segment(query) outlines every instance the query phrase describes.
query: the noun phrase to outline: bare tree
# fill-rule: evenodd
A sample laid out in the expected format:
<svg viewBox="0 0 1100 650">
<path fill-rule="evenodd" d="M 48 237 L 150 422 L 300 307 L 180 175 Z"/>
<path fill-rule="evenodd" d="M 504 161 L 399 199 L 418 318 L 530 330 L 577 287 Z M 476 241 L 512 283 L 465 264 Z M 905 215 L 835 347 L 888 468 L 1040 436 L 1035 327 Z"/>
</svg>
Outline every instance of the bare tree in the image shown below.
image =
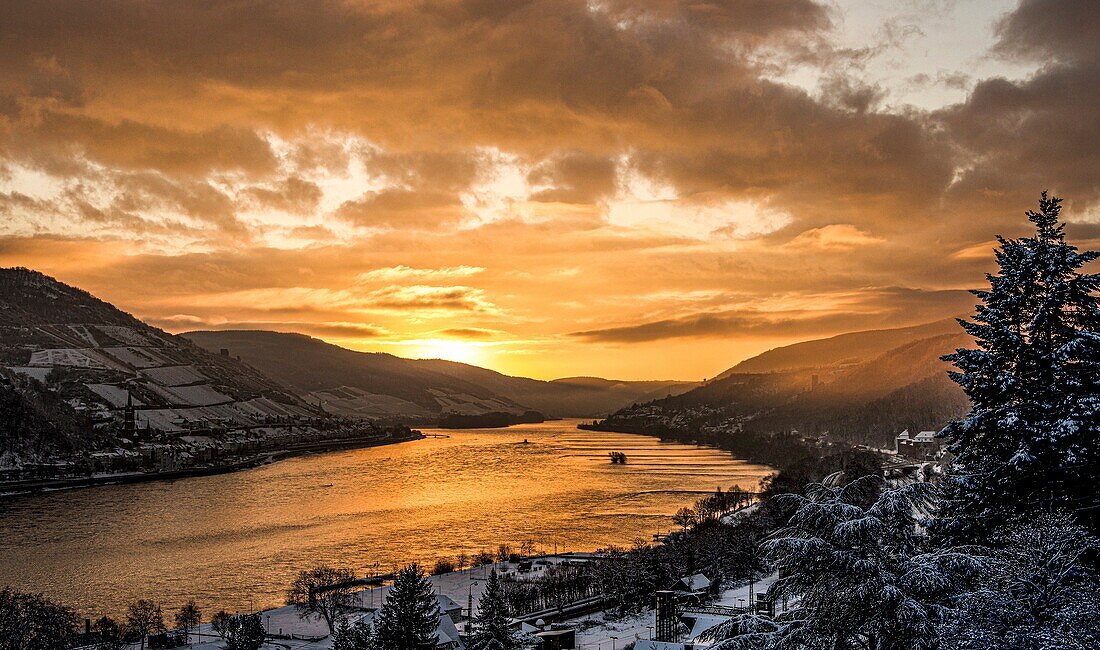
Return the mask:
<svg viewBox="0 0 1100 650">
<path fill-rule="evenodd" d="M 144 650 L 147 636 L 152 633 L 162 631 L 165 627 L 161 607 L 151 600 L 141 599 L 129 605 L 127 616 L 127 627 L 140 636 L 141 650 Z"/>
<path fill-rule="evenodd" d="M 98 638 L 93 646 L 94 650 L 122 650 L 128 645 L 124 641 L 124 631 L 117 621 L 107 616 L 103 616 L 93 623 L 92 628 Z"/>
<path fill-rule="evenodd" d="M 694 510 L 686 507 L 681 507 L 673 517 L 673 522 L 681 527 L 685 531 L 696 524 L 696 514 Z"/>
<path fill-rule="evenodd" d="M 184 632 L 185 642 L 190 643 L 189 637 L 191 630 L 196 628 L 201 621 L 202 617 L 201 611 L 197 606 L 194 600 L 190 600 L 178 610 L 174 617 L 176 626 Z"/>
<path fill-rule="evenodd" d="M 352 603 L 354 574 L 350 569 L 321 566 L 310 570 L 301 572 L 292 585 L 287 596 L 287 604 L 295 606 L 299 614 L 303 618 L 312 614 L 317 614 L 324 620 L 331 634 L 335 629 L 336 624 L 349 610 Z"/>
</svg>

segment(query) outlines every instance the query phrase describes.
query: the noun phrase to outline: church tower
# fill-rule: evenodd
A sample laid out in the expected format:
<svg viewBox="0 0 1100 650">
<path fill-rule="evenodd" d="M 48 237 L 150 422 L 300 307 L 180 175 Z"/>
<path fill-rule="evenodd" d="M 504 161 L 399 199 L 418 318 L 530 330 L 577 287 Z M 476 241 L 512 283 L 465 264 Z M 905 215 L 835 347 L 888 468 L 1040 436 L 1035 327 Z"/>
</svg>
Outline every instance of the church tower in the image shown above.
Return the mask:
<svg viewBox="0 0 1100 650">
<path fill-rule="evenodd" d="M 136 439 L 136 426 L 135 411 L 133 403 L 132 393 L 127 388 L 127 404 L 124 410 L 124 423 L 123 436 L 132 441 Z"/>
</svg>

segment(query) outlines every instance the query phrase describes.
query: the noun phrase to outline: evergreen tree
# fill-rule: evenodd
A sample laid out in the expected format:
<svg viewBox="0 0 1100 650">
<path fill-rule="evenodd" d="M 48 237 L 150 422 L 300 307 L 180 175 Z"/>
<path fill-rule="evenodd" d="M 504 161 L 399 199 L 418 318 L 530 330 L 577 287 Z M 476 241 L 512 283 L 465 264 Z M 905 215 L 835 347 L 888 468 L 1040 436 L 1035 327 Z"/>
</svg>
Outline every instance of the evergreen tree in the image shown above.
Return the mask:
<svg viewBox="0 0 1100 650">
<path fill-rule="evenodd" d="M 414 563 L 400 570 L 383 606 L 379 609 L 375 624 L 375 641 L 379 650 L 432 650 L 437 642 L 437 630 L 439 619 L 439 607 L 430 583 L 418 565 Z"/>
<path fill-rule="evenodd" d="M 219 633 L 225 642 L 225 650 L 258 650 L 263 645 L 266 635 L 259 613 L 228 616 L 222 618 Z"/>
<path fill-rule="evenodd" d="M 510 625 L 510 612 L 495 568 L 490 574 L 486 587 L 479 601 L 478 611 L 473 620 L 473 630 L 468 645 L 468 650 L 518 650 L 528 645 L 517 629 L 513 630 Z"/>
<path fill-rule="evenodd" d="M 332 650 L 374 650 L 375 646 L 373 631 L 369 623 L 358 621 L 351 625 L 345 617 L 333 634 Z"/>
<path fill-rule="evenodd" d="M 1001 245 L 995 252 L 999 273 L 987 275 L 991 288 L 974 292 L 980 300 L 973 322 L 960 320 L 961 325 L 977 341 L 977 349 L 960 349 L 946 357 L 959 369 L 950 376 L 963 387 L 973 406 L 967 418 L 947 425 L 942 434 L 955 439 L 950 449 L 956 455 L 946 485 L 945 501 L 934 530 L 948 541 L 958 543 L 989 540 L 998 526 L 1010 525 L 1037 511 L 1063 509 L 1073 513 L 1094 532 L 1100 519 L 1100 498 L 1095 487 L 1100 479 L 1100 444 L 1100 308 L 1096 297 L 1100 276 L 1080 272 L 1082 266 L 1100 256 L 1097 252 L 1080 252 L 1066 241 L 1059 218 L 1061 200 L 1043 193 L 1037 210 L 1026 214 L 1037 230 L 1033 236 L 1019 239 L 997 238 Z"/>
<path fill-rule="evenodd" d="M 877 500 L 867 506 L 867 495 L 878 489 L 881 478 L 869 475 L 839 488 L 837 474 L 822 483 L 809 486 L 805 495 L 784 495 L 796 508 L 789 525 L 763 544 L 764 551 L 784 577 L 773 585 L 768 595 L 799 603 L 795 610 L 770 622 L 753 616 L 737 617 L 709 632 L 709 638 L 719 640 L 723 650 L 762 648 L 790 650 L 813 648 L 864 648 L 868 650 L 931 650 L 937 647 L 938 626 L 953 595 L 980 571 L 980 562 L 963 553 L 926 551 L 917 515 L 929 507 L 935 498 L 933 485 L 921 482 L 883 490 Z"/>
<path fill-rule="evenodd" d="M 950 612 L 942 633 L 943 648 L 954 650 L 1017 650 L 1100 647 L 1100 578 L 1086 557 L 1100 551 L 1100 542 L 1074 523 L 1065 513 L 1041 515 L 996 539 L 997 548 L 989 549 L 982 561 L 987 567 L 976 587 L 955 598 L 957 608 Z"/>
</svg>

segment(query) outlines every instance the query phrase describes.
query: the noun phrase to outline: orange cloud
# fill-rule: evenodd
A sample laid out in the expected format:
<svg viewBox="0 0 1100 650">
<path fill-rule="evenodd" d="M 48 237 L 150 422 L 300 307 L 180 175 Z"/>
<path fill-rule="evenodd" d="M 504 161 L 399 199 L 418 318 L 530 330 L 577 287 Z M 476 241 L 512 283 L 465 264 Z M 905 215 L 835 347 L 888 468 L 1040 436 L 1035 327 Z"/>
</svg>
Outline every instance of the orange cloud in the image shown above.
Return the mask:
<svg viewBox="0 0 1100 650">
<path fill-rule="evenodd" d="M 493 342 L 484 359 L 516 371 L 632 375 L 667 360 L 702 376 L 763 345 L 855 327 L 903 324 L 965 312 L 960 290 L 980 284 L 990 258 L 980 251 L 995 233 L 1016 234 L 1024 224 L 1021 213 L 1043 187 L 1066 195 L 1071 234 L 1096 237 L 1086 222 L 1100 200 L 1096 2 L 1025 0 L 988 36 L 992 55 L 1044 64 L 1027 79 L 963 77 L 928 69 L 925 79 L 973 88 L 966 101 L 928 111 L 894 104 L 888 88 L 860 76 L 861 66 L 884 50 L 873 39 L 852 49 L 834 40 L 848 9 L 809 0 L 517 0 L 371 1 L 159 3 L 136 0 L 0 2 L 0 263 L 30 265 L 81 285 L 165 326 L 185 327 L 181 313 L 206 326 L 265 324 L 377 344 L 451 337 Z M 824 74 L 819 89 L 796 87 L 778 72 L 814 65 Z M 604 349 L 629 343 L 639 352 L 637 362 Z"/>
</svg>

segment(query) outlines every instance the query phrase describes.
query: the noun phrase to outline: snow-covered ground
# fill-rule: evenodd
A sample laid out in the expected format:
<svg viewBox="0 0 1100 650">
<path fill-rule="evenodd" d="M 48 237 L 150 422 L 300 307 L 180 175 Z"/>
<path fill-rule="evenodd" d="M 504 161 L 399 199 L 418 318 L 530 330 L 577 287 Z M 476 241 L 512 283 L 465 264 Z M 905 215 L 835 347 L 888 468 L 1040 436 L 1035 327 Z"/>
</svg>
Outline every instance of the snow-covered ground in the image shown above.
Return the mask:
<svg viewBox="0 0 1100 650">
<path fill-rule="evenodd" d="M 289 640 L 282 638 L 270 641 L 263 647 L 323 650 L 331 647 L 331 639 L 312 640 L 328 636 L 327 626 L 317 617 L 300 618 L 294 606 L 285 606 L 260 612 L 261 620 L 269 634 L 297 638 Z M 490 571 L 495 569 L 500 573 L 515 572 L 518 566 L 513 563 L 498 563 L 453 572 L 429 578 L 437 594 L 447 596 L 466 611 L 468 603 L 471 599 L 475 609 L 480 598 Z M 200 650 L 213 650 L 223 648 L 219 638 L 207 622 L 199 627 L 197 636 L 202 642 L 196 642 L 196 634 L 192 635 L 193 647 Z M 362 589 L 358 594 L 360 605 L 365 608 L 376 608 L 382 604 L 390 589 L 389 585 Z M 539 559 L 533 566 L 529 576 L 538 575 L 551 565 L 583 557 L 585 554 L 561 554 Z M 207 619 L 214 612 L 206 612 Z"/>
<path fill-rule="evenodd" d="M 713 604 L 726 607 L 742 607 L 747 606 L 750 602 L 749 594 L 750 590 L 750 585 L 746 584 L 741 586 L 735 587 L 722 591 L 719 596 Z M 755 594 L 764 593 L 778 578 L 778 574 L 774 573 L 754 581 L 752 586 L 753 598 L 755 598 Z"/>
<path fill-rule="evenodd" d="M 625 617 L 615 617 L 601 611 L 565 622 L 577 628 L 576 642 L 578 650 L 617 650 L 637 640 L 652 638 L 654 626 L 654 610 L 648 609 L 638 614 Z M 282 648 L 290 650 L 328 650 L 332 646 L 325 623 L 316 617 L 301 618 L 292 605 L 261 612 L 261 620 L 269 634 L 297 637 L 292 639 L 281 638 L 268 641 L 263 648 Z M 501 572 L 517 570 L 514 564 L 504 563 L 463 570 L 429 578 L 438 594 L 445 595 L 466 609 L 471 594 L 475 608 L 489 572 L 493 567 Z M 712 604 L 727 607 L 743 607 L 749 602 L 749 584 L 724 590 Z M 197 650 L 220 650 L 224 646 L 207 622 L 192 637 L 193 648 Z M 365 608 L 379 607 L 389 590 L 389 586 L 365 589 L 359 593 L 359 600 Z M 546 558 L 547 564 L 536 564 L 533 571 L 543 571 L 547 566 L 577 557 L 566 554 Z M 778 578 L 773 574 L 754 582 L 753 593 L 761 593 Z"/>
<path fill-rule="evenodd" d="M 654 613 L 651 608 L 639 614 L 623 618 L 614 618 L 601 613 L 594 614 L 579 620 L 569 621 L 570 624 L 577 625 L 576 643 L 579 650 L 617 650 L 639 639 L 651 638 L 654 624 Z"/>
</svg>

